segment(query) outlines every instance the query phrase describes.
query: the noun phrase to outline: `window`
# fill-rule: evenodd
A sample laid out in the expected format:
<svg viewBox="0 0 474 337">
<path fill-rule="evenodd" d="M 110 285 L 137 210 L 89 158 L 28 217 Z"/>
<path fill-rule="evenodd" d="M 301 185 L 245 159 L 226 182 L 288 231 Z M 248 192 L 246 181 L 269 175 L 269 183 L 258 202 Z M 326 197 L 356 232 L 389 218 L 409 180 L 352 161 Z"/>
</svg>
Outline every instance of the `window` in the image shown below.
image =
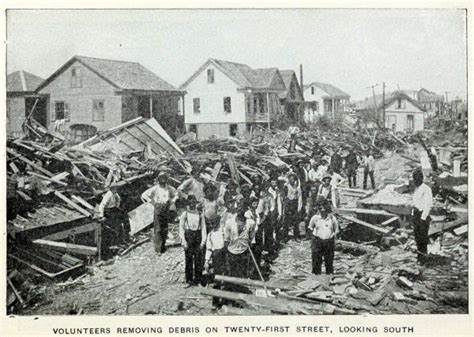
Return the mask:
<svg viewBox="0 0 474 337">
<path fill-rule="evenodd" d="M 82 86 L 82 82 L 81 69 L 79 68 L 72 68 L 71 71 L 71 88 L 81 88 Z"/>
<path fill-rule="evenodd" d="M 394 115 L 387 115 L 386 120 L 386 128 L 393 129 L 391 130 L 396 131 L 396 129 L 397 117 Z"/>
<path fill-rule="evenodd" d="M 405 109 L 406 107 L 406 101 L 400 98 L 398 98 L 398 102 L 397 107 L 399 109 Z"/>
<path fill-rule="evenodd" d="M 290 99 L 294 100 L 296 97 L 296 91 L 295 87 L 294 82 L 291 82 L 290 87 Z"/>
<path fill-rule="evenodd" d="M 102 100 L 93 100 L 92 111 L 93 114 L 92 119 L 94 121 L 104 121 L 105 112 L 104 105 L 104 101 Z"/>
<path fill-rule="evenodd" d="M 200 113 L 200 98 L 193 98 L 193 109 L 194 113 Z"/>
<path fill-rule="evenodd" d="M 253 113 L 256 114 L 257 114 L 258 109 L 258 105 L 259 101 L 257 96 L 255 94 L 253 101 L 254 105 L 253 106 Z"/>
<path fill-rule="evenodd" d="M 214 75 L 214 69 L 208 69 L 207 72 L 207 83 L 209 84 L 213 84 L 215 80 Z"/>
<path fill-rule="evenodd" d="M 56 120 L 65 119 L 63 120 L 69 121 L 70 119 L 70 109 L 69 104 L 62 101 L 56 101 L 55 104 L 55 118 Z"/>
<path fill-rule="evenodd" d="M 229 135 L 234 137 L 237 136 L 237 124 L 230 124 L 229 127 Z"/>
<path fill-rule="evenodd" d="M 196 134 L 197 137 L 197 125 L 195 124 L 190 124 L 188 128 L 188 132 L 192 132 Z"/>
<path fill-rule="evenodd" d="M 410 132 L 411 131 L 414 129 L 414 116 L 412 115 L 407 115 L 407 128 Z"/>
<path fill-rule="evenodd" d="M 224 110 L 226 113 L 230 113 L 231 111 L 231 97 L 224 97 L 223 104 L 224 102 Z"/>
<path fill-rule="evenodd" d="M 324 100 L 324 112 L 333 112 L 333 107 L 332 100 Z"/>
<path fill-rule="evenodd" d="M 263 97 L 260 97 L 259 102 L 259 113 L 263 114 L 263 113 L 267 112 L 265 110 L 266 104 L 265 106 L 265 101 Z"/>
</svg>

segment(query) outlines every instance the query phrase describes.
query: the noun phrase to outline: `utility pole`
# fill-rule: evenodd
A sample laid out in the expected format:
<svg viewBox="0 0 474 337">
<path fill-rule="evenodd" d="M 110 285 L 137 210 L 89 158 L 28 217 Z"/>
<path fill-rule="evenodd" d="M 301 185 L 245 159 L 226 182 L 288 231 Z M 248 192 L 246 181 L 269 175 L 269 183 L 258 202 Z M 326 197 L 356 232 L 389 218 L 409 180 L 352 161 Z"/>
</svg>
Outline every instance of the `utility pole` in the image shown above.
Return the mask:
<svg viewBox="0 0 474 337">
<path fill-rule="evenodd" d="M 449 105 L 448 98 L 448 93 L 450 92 L 446 91 L 445 90 L 446 102 L 446 106 L 449 110 L 450 116 L 451 119 L 452 117 L 452 106 Z M 445 110 L 445 115 L 447 115 L 446 113 L 448 112 L 446 111 Z"/>
<path fill-rule="evenodd" d="M 368 87 L 366 87 L 366 89 L 371 88 L 372 88 L 373 93 L 374 105 L 375 116 L 377 121 L 377 125 L 378 124 L 378 120 L 379 118 L 378 114 L 376 98 L 375 93 L 375 89 L 374 89 L 377 85 L 378 87 L 378 83 L 375 84 Z"/>
<path fill-rule="evenodd" d="M 383 111 L 383 121 L 382 119 L 383 126 L 385 129 L 386 120 L 385 122 L 386 118 L 385 103 L 385 82 L 383 82 L 383 95 L 382 99 L 383 105 L 382 103 Z"/>
</svg>

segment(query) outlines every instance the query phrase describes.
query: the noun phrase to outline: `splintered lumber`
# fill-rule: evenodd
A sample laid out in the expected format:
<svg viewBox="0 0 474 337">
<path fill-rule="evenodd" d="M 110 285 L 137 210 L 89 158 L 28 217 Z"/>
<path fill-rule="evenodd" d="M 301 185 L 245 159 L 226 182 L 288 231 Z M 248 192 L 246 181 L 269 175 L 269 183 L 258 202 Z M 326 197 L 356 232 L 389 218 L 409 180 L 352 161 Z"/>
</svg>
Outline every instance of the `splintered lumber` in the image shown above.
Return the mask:
<svg viewBox="0 0 474 337">
<path fill-rule="evenodd" d="M 319 312 L 330 314 L 335 312 L 334 306 L 330 304 L 320 303 L 308 303 L 303 300 L 300 304 L 298 301 L 286 299 L 282 297 L 278 298 L 266 297 L 259 297 L 252 295 L 207 288 L 200 291 L 202 295 L 204 295 L 222 298 L 239 302 L 248 306 L 256 306 L 270 309 L 275 312 L 292 314 L 301 313 L 308 311 L 312 313 Z"/>
<path fill-rule="evenodd" d="M 14 173 L 16 173 L 20 172 L 20 171 L 16 165 L 15 165 L 12 161 L 9 165 Z"/>
<path fill-rule="evenodd" d="M 293 288 L 287 284 L 281 284 L 265 282 L 265 285 L 262 281 L 233 277 L 221 275 L 215 275 L 215 280 L 233 284 L 251 287 L 256 288 L 256 287 L 260 288 L 264 288 L 264 285 L 269 289 L 289 290 Z"/>
<path fill-rule="evenodd" d="M 396 215 L 395 214 L 382 210 L 371 209 L 361 208 L 336 208 L 335 207 L 334 212 L 338 214 L 349 214 L 353 213 L 360 214 L 374 215 L 377 216 L 379 215 L 384 216 L 388 216 L 392 217 Z"/>
<path fill-rule="evenodd" d="M 239 172 L 237 166 L 235 162 L 234 156 L 230 154 L 227 154 L 227 160 L 228 164 L 232 179 L 236 182 L 239 183 L 240 181 L 240 177 Z"/>
<path fill-rule="evenodd" d="M 7 148 L 7 152 L 12 155 L 31 166 L 32 168 L 36 168 L 35 169 L 49 177 L 53 177 L 53 174 L 47 170 L 42 167 L 38 165 L 32 161 L 26 158 L 15 151 L 13 149 Z"/>
<path fill-rule="evenodd" d="M 87 202 L 87 201 L 80 197 L 75 195 L 72 195 L 71 198 L 75 201 L 79 203 L 85 207 L 93 211 L 96 208 Z"/>
<path fill-rule="evenodd" d="M 123 256 L 127 254 L 134 249 L 143 244 L 149 241 L 150 241 L 151 238 L 149 237 L 146 238 L 137 242 L 133 244 L 118 255 Z"/>
<path fill-rule="evenodd" d="M 55 191 L 54 193 L 56 196 L 64 201 L 70 206 L 79 212 L 87 217 L 93 216 L 92 215 L 92 214 L 78 205 L 74 202 L 68 198 L 60 192 L 59 191 Z"/>
<path fill-rule="evenodd" d="M 357 250 L 362 251 L 366 253 L 376 253 L 380 251 L 378 247 L 374 247 L 365 245 L 364 244 L 360 244 L 353 242 L 341 240 L 337 240 L 336 243 L 336 249 L 344 249 Z"/>
<path fill-rule="evenodd" d="M 33 240 L 33 244 L 46 248 L 51 249 L 79 254 L 82 255 L 86 255 L 93 256 L 97 254 L 98 250 L 96 247 L 93 247 L 75 244 L 54 241 L 41 239 Z"/>
<path fill-rule="evenodd" d="M 460 217 L 457 219 L 453 221 L 449 222 L 438 223 L 434 223 L 430 224 L 430 226 L 428 234 L 429 236 L 437 234 L 445 231 L 452 230 L 457 227 L 459 227 L 463 225 L 468 224 L 468 214 L 459 213 Z"/>
<path fill-rule="evenodd" d="M 39 177 L 41 179 L 58 184 L 63 186 L 67 186 L 68 184 L 64 182 L 56 180 L 52 178 L 47 177 L 43 175 L 30 171 L 27 171 L 28 174 Z"/>
<path fill-rule="evenodd" d="M 32 198 L 27 195 L 27 194 L 20 190 L 18 190 L 16 191 L 18 195 L 26 201 L 32 201 Z"/>
<path fill-rule="evenodd" d="M 351 222 L 358 224 L 375 231 L 382 234 L 388 234 L 390 231 L 388 229 L 382 228 L 377 226 L 358 219 L 354 217 L 351 216 L 341 215 L 342 218 Z"/>
</svg>

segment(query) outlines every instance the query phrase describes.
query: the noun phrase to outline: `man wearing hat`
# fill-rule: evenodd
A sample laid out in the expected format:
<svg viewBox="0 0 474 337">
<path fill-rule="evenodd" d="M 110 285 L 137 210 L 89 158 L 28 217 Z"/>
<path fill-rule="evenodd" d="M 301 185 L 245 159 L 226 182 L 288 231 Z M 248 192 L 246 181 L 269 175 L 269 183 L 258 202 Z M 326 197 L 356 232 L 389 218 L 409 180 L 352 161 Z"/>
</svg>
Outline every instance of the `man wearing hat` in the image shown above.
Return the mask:
<svg viewBox="0 0 474 337">
<path fill-rule="evenodd" d="M 331 184 L 332 177 L 328 174 L 326 173 L 322 178 L 322 183 L 319 187 L 317 195 L 317 199 L 319 200 L 323 199 L 327 200 L 331 200 L 332 194 L 331 196 L 332 188 Z"/>
<path fill-rule="evenodd" d="M 108 227 L 115 229 L 117 238 L 121 239 L 125 239 L 129 232 L 128 219 L 124 214 L 121 208 L 121 199 L 118 193 L 118 184 L 110 184 L 107 191 L 103 196 L 101 202 L 98 207 L 98 211 L 97 216 L 101 219 L 105 219 L 105 223 Z M 128 223 L 124 223 L 125 220 Z"/>
<path fill-rule="evenodd" d="M 346 156 L 345 161 L 345 165 L 347 173 L 348 179 L 349 188 L 353 188 L 352 187 L 356 188 L 357 183 L 356 179 L 358 166 L 359 166 L 357 155 L 354 150 L 355 149 L 351 148 L 349 154 Z"/>
<path fill-rule="evenodd" d="M 290 226 L 293 225 L 293 235 L 295 240 L 299 239 L 299 233 L 300 213 L 302 209 L 303 200 L 302 199 L 302 194 L 300 186 L 298 183 L 298 177 L 293 173 L 291 173 L 288 178 L 288 182 L 285 187 L 285 194 L 284 217 L 284 221 L 283 238 L 285 241 L 288 237 L 288 231 Z"/>
<path fill-rule="evenodd" d="M 144 192 L 141 197 L 143 201 L 151 203 L 154 207 L 154 241 L 155 251 L 159 254 L 164 253 L 166 249 L 165 245 L 168 233 L 168 223 L 170 222 L 172 215 L 171 209 L 175 207 L 174 204 L 177 198 L 176 190 L 168 184 L 168 175 L 164 172 L 160 172 L 157 178 L 158 184 Z"/>
<path fill-rule="evenodd" d="M 204 198 L 204 184 L 203 180 L 200 175 L 201 175 L 202 170 L 200 166 L 193 167 L 192 176 L 184 181 L 177 189 L 179 197 L 182 198 L 187 199 L 189 195 L 194 195 L 199 202 L 202 202 Z"/>
<path fill-rule="evenodd" d="M 413 178 L 416 188 L 413 197 L 412 223 L 414 230 L 415 239 L 418 253 L 417 258 L 420 264 L 424 264 L 426 262 L 427 246 L 429 242 L 428 234 L 429 230 L 429 226 L 431 219 L 429 215 L 433 204 L 433 200 L 431 188 L 424 183 L 424 177 L 421 169 L 418 169 L 413 172 Z"/>
</svg>

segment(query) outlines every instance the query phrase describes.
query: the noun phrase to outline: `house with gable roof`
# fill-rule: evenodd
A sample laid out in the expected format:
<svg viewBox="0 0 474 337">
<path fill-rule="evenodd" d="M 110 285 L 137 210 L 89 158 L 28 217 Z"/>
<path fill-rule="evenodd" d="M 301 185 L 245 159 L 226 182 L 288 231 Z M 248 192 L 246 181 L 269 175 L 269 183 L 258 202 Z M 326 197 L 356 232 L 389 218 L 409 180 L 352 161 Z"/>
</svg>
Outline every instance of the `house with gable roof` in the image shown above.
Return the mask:
<svg viewBox="0 0 474 337">
<path fill-rule="evenodd" d="M 180 90 L 185 90 L 187 94 L 184 105 L 184 118 L 187 131 L 195 132 L 198 138 L 206 138 L 214 135 L 225 136 L 243 136 L 256 125 L 267 127 L 271 124 L 272 115 L 281 111 L 279 93 L 286 90 L 285 85 L 278 69 L 272 68 L 253 69 L 247 65 L 210 58 L 186 81 L 180 86 Z"/>
<path fill-rule="evenodd" d="M 20 70 L 7 75 L 6 92 L 7 90 L 6 107 L 7 127 L 6 125 L 7 134 L 14 137 L 18 137 L 23 134 L 22 127 L 26 117 L 30 114 L 34 106 L 34 118 L 39 122 L 45 126 L 46 124 L 46 116 L 44 112 L 46 108 L 46 100 L 35 93 L 36 89 L 43 81 L 43 79 L 26 71 Z"/>
<path fill-rule="evenodd" d="M 331 84 L 318 82 L 312 82 L 312 83 L 304 86 L 305 113 L 304 113 L 306 121 L 310 122 L 317 116 L 323 115 L 325 114 L 334 117 L 343 113 L 350 112 L 349 103 L 350 95 Z"/>
<path fill-rule="evenodd" d="M 56 121 L 60 121 L 64 124 L 66 129 L 74 125 L 86 125 L 94 127 L 98 131 L 104 131 L 140 116 L 146 118 L 155 118 L 171 135 L 177 126 L 178 115 L 182 112 L 181 100 L 185 92 L 177 89 L 173 86 L 139 63 L 79 56 L 74 56 L 51 75 L 36 89 L 38 93 L 48 97 L 46 124 L 49 129 L 53 128 Z"/>
<path fill-rule="evenodd" d="M 304 110 L 304 97 L 302 89 L 298 81 L 295 71 L 291 70 L 280 70 L 281 76 L 285 85 L 286 90 L 279 94 L 281 105 L 282 105 L 283 113 L 287 115 L 289 119 L 298 121 L 302 119 L 303 114 Z"/>
</svg>

